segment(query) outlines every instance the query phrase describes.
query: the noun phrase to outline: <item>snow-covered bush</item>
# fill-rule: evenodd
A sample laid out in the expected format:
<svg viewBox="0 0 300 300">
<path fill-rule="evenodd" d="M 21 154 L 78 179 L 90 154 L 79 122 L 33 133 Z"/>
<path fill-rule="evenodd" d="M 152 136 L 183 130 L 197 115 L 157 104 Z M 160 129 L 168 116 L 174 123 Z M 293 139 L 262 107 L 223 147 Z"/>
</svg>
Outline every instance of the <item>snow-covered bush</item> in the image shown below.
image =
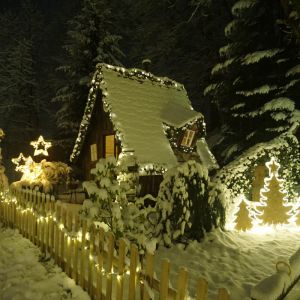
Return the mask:
<svg viewBox="0 0 300 300">
<path fill-rule="evenodd" d="M 146 198 L 141 198 L 128 199 L 128 195 L 132 198 L 132 193 L 133 185 L 136 179 L 134 175 L 130 172 L 126 171 L 126 164 L 125 159 L 122 164 L 117 164 L 114 156 L 106 159 L 101 159 L 97 162 L 96 167 L 90 171 L 94 176 L 93 180 L 84 182 L 83 185 L 89 195 L 89 199 L 85 200 L 80 215 L 93 221 L 106 224 L 113 232 L 117 238 L 123 237 L 138 245 L 142 254 L 146 248 L 150 251 L 156 243 L 152 240 L 155 225 L 150 222 L 149 216 L 155 209 L 151 207 L 147 207 L 144 202 Z"/>
<path fill-rule="evenodd" d="M 31 159 L 30 163 L 27 163 L 23 171 L 23 174 L 20 181 L 12 183 L 12 186 L 19 188 L 28 187 L 32 189 L 39 188 L 42 192 L 46 193 L 53 192 L 54 187 L 59 184 L 65 184 L 69 179 L 69 175 L 71 171 L 71 167 L 64 163 L 60 162 L 51 162 L 43 160 L 39 163 L 35 162 Z"/>
<path fill-rule="evenodd" d="M 115 157 L 110 157 L 106 159 L 100 159 L 97 163 L 95 168 L 91 170 L 91 174 L 94 175 L 94 180 L 84 182 L 83 186 L 90 198 L 84 201 L 82 210 L 81 211 L 81 215 L 95 221 L 103 222 L 108 225 L 111 230 L 115 233 L 116 237 L 122 236 L 124 229 L 122 214 L 122 210 L 126 207 L 127 203 L 126 193 L 129 189 L 127 182 L 119 182 L 117 178 L 118 174 Z"/>
<path fill-rule="evenodd" d="M 224 209 L 221 200 L 220 191 L 212 188 L 207 169 L 195 161 L 188 161 L 178 167 L 171 169 L 165 173 L 163 182 L 161 184 L 159 194 L 158 194 L 156 207 L 159 217 L 157 229 L 157 234 L 163 241 L 166 245 L 170 245 L 171 243 L 180 239 L 201 239 L 205 233 L 209 231 L 215 226 L 222 226 L 224 222 Z"/>
<path fill-rule="evenodd" d="M 263 165 L 271 159 L 273 156 L 281 166 L 279 170 L 279 175 L 284 181 L 284 187 L 288 192 L 288 194 L 291 201 L 294 196 L 295 186 L 300 184 L 300 159 L 299 144 L 297 138 L 291 134 L 283 134 L 278 137 L 266 143 L 260 143 L 250 148 L 232 162 L 222 168 L 216 175 L 213 181 L 214 181 L 217 186 L 224 185 L 231 194 L 230 197 L 232 199 L 242 194 L 244 194 L 249 200 L 250 196 L 253 178 L 253 171 L 256 166 Z"/>
</svg>

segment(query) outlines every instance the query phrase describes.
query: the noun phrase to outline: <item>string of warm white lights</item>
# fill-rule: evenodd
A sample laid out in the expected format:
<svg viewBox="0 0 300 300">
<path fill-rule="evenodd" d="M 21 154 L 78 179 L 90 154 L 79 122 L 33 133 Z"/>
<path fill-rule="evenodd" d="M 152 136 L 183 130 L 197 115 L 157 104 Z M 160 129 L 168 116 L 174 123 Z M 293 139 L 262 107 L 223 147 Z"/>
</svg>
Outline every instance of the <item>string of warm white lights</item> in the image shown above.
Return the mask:
<svg viewBox="0 0 300 300">
<path fill-rule="evenodd" d="M 33 214 L 39 224 L 44 222 L 48 223 L 50 219 L 57 223 L 59 229 L 65 236 L 67 238 L 68 244 L 72 241 L 76 243 L 77 242 L 82 242 L 82 227 L 77 232 L 73 231 L 68 231 L 66 227 L 63 223 L 59 223 L 55 215 L 49 212 L 45 215 L 40 213 L 36 210 L 31 207 L 24 208 L 21 204 L 16 206 L 16 210 L 23 214 L 28 213 Z M 126 275 L 130 276 L 130 267 L 126 264 L 122 273 L 120 273 L 115 271 L 113 267 L 111 271 L 106 270 L 102 267 L 100 271 L 100 264 L 96 263 L 97 259 L 96 255 L 89 254 L 89 262 L 93 262 L 94 266 L 102 275 L 109 276 L 116 276 L 117 280 L 121 280 L 122 276 Z M 2 201 L 7 204 L 14 203 L 14 204 L 18 203 L 16 197 L 13 197 L 9 199 L 8 198 Z M 142 278 L 143 276 L 140 266 L 137 266 L 136 271 L 137 275 Z M 87 231 L 85 234 L 85 240 L 90 241 L 91 234 Z M 90 248 L 90 244 L 86 244 L 83 249 L 89 252 Z M 143 283 L 142 279 L 139 280 Z"/>
</svg>

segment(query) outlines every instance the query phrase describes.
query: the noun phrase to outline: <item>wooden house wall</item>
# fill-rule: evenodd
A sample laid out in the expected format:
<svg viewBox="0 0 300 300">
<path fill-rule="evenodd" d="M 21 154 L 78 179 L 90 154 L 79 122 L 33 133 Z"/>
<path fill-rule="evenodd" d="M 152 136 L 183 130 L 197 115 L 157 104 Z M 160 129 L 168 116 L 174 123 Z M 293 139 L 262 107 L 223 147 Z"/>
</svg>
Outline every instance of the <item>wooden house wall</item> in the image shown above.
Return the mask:
<svg viewBox="0 0 300 300">
<path fill-rule="evenodd" d="M 104 136 L 107 135 L 114 134 L 113 124 L 110 119 L 108 114 L 103 110 L 103 106 L 102 102 L 98 97 L 96 101 L 94 109 L 92 114 L 91 121 L 79 159 L 79 166 L 83 173 L 83 180 L 87 180 L 91 178 L 90 174 L 90 170 L 95 167 L 96 163 L 100 158 L 104 157 Z M 93 143 L 97 145 L 97 160 L 92 162 L 91 159 L 90 147 Z"/>
</svg>

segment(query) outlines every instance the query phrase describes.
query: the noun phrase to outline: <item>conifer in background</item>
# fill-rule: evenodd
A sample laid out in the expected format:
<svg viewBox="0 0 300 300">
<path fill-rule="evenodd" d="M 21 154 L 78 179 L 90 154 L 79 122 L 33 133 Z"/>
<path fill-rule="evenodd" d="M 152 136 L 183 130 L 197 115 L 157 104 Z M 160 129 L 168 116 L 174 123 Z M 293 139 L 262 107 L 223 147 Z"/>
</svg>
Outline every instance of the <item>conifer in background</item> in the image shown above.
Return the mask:
<svg viewBox="0 0 300 300">
<path fill-rule="evenodd" d="M 89 84 L 95 69 L 96 64 L 102 62 L 115 65 L 121 65 L 120 59 L 124 56 L 119 47 L 120 35 L 117 34 L 116 23 L 113 12 L 110 10 L 111 5 L 110 1 L 104 0 L 84 0 L 80 11 L 68 24 L 67 38 L 64 47 L 66 53 L 63 62 L 57 69 L 62 72 L 61 85 L 56 94 L 54 99 L 59 105 L 59 109 L 56 115 L 56 121 L 62 143 L 66 150 L 70 150 L 73 145 L 79 126 L 87 99 Z"/>
<path fill-rule="evenodd" d="M 233 19 L 225 28 L 225 33 L 228 43 L 219 50 L 220 62 L 214 66 L 211 72 L 212 76 L 212 83 L 205 89 L 205 93 L 216 106 L 219 112 L 220 126 L 222 132 L 214 150 L 220 161 L 228 162 L 244 150 L 259 142 L 267 141 L 290 129 L 297 120 L 295 108 L 299 108 L 298 93 L 300 85 L 300 67 L 299 49 L 294 38 L 287 34 L 280 25 L 283 13 L 280 1 L 238 0 L 231 8 Z"/>
</svg>

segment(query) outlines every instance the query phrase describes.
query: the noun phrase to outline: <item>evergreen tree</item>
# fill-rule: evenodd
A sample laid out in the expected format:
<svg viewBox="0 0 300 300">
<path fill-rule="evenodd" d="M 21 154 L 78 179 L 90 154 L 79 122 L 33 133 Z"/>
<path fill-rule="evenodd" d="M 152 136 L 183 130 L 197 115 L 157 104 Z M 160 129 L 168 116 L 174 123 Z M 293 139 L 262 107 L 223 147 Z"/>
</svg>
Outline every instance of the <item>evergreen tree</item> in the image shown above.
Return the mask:
<svg viewBox="0 0 300 300">
<path fill-rule="evenodd" d="M 212 64 L 217 58 L 217 49 L 226 42 L 222 29 L 231 18 L 230 11 L 227 6 L 232 0 L 193 1 L 179 0 L 171 0 L 153 1 L 149 0 L 139 1 L 126 0 L 129 2 L 129 17 L 125 15 L 126 20 L 122 21 L 124 25 L 126 37 L 124 40 L 124 46 L 128 51 L 128 62 L 129 66 L 141 67 L 141 61 L 145 58 L 150 58 L 152 62 L 150 69 L 151 72 L 159 76 L 167 76 L 184 84 L 193 103 L 194 107 L 204 113 L 209 113 L 210 109 L 209 105 L 203 96 L 202 91 L 209 82 L 209 74 Z M 209 123 L 210 119 L 208 116 L 207 120 Z"/>
<path fill-rule="evenodd" d="M 58 102 L 60 107 L 56 115 L 56 121 L 61 139 L 66 150 L 72 148 L 81 121 L 88 94 L 89 84 L 95 69 L 95 65 L 100 62 L 103 62 L 115 65 L 121 65 L 120 59 L 124 56 L 118 45 L 121 37 L 117 34 L 114 16 L 110 8 L 112 4 L 107 0 L 84 0 L 80 11 L 68 24 L 67 41 L 64 47 L 66 54 L 64 61 L 58 69 L 63 73 L 61 80 L 61 85 L 57 92 L 56 96 L 53 100 Z"/>
<path fill-rule="evenodd" d="M 225 33 L 229 43 L 219 50 L 221 63 L 215 65 L 211 72 L 214 82 L 205 89 L 205 95 L 209 95 L 213 103 L 217 106 L 219 112 L 220 128 L 222 125 L 222 139 L 215 148 L 215 152 L 220 160 L 226 162 L 249 147 L 257 143 L 269 140 L 291 128 L 294 121 L 295 106 L 299 92 L 300 82 L 299 65 L 300 61 L 298 48 L 295 41 L 283 31 L 278 22 L 283 13 L 282 8 L 279 1 L 239 0 L 232 7 L 233 20 L 226 26 Z"/>
<path fill-rule="evenodd" d="M 7 138 L 3 147 L 7 157 L 15 155 L 20 151 L 20 147 L 24 147 L 22 143 L 28 144 L 31 139 L 36 136 L 36 131 L 40 130 L 39 118 L 39 114 L 43 106 L 38 95 L 37 78 L 36 67 L 39 56 L 38 47 L 40 43 L 40 38 L 41 16 L 37 8 L 28 0 L 21 2 L 21 11 L 17 14 L 13 12 L 0 14 L 1 28 L 5 28 L 0 35 L 0 92 L 1 104 L 0 109 L 1 121 L 1 125 L 7 133 Z"/>
</svg>

